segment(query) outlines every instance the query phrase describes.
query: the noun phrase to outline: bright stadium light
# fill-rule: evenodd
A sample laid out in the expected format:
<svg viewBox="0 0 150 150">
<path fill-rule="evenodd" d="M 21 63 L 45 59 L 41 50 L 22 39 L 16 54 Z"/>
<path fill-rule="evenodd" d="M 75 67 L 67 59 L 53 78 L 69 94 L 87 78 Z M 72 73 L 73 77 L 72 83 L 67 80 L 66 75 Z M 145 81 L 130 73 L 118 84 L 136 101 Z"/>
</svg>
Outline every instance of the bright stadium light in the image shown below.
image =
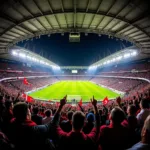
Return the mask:
<svg viewBox="0 0 150 150">
<path fill-rule="evenodd" d="M 23 53 L 19 53 L 19 57 L 25 58 L 26 56 L 27 55 Z"/>
<path fill-rule="evenodd" d="M 137 54 L 136 50 L 135 52 L 134 50 L 131 54 L 131 56 L 136 56 Z"/>
<path fill-rule="evenodd" d="M 38 61 L 35 57 L 34 60 L 36 63 Z"/>
<path fill-rule="evenodd" d="M 109 64 L 111 62 L 109 60 L 105 63 Z"/>
<path fill-rule="evenodd" d="M 124 53 L 124 58 L 129 58 L 130 57 L 130 53 L 126 53 L 125 55 Z"/>
<path fill-rule="evenodd" d="M 91 70 L 92 68 L 92 66 L 91 66 L 87 69 Z"/>
<path fill-rule="evenodd" d="M 27 56 L 26 55 L 27 59 L 32 60 L 32 57 L 28 55 Z"/>
<path fill-rule="evenodd" d="M 16 56 L 19 54 L 15 51 L 12 51 L 12 53 L 15 57 Z"/>
<path fill-rule="evenodd" d="M 47 61 L 45 64 L 48 65 Z"/>
<path fill-rule="evenodd" d="M 36 58 L 32 57 L 32 61 L 35 61 L 35 59 Z"/>
<path fill-rule="evenodd" d="M 97 69 L 98 65 L 94 66 L 91 66 L 87 69 L 90 71 L 95 71 Z"/>
<path fill-rule="evenodd" d="M 119 56 L 115 59 L 118 60 L 119 60 L 123 57 L 121 56 Z"/>
<path fill-rule="evenodd" d="M 60 67 L 59 66 L 55 67 L 59 70 L 60 70 Z"/>
<path fill-rule="evenodd" d="M 40 60 L 40 64 L 44 64 L 46 63 L 42 60 Z"/>
<path fill-rule="evenodd" d="M 113 57 L 112 62 L 115 62 L 117 60 L 114 58 Z"/>
<path fill-rule="evenodd" d="M 55 70 L 60 70 L 60 68 L 61 67 L 57 66 L 52 65 L 52 68 Z"/>
</svg>

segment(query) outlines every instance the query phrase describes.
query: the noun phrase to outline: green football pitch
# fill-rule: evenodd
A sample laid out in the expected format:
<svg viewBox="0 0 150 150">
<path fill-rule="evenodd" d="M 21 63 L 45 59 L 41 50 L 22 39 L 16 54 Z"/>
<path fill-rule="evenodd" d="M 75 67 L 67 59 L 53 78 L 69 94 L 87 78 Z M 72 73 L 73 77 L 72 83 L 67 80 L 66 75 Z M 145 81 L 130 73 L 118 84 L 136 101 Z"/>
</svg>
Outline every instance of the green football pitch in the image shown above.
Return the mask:
<svg viewBox="0 0 150 150">
<path fill-rule="evenodd" d="M 119 96 L 119 94 L 112 91 L 106 88 L 100 86 L 89 81 L 59 81 L 61 82 L 57 82 L 47 87 L 37 91 L 30 93 L 29 95 L 36 99 L 47 100 L 58 100 L 62 99 L 66 94 L 67 96 L 67 100 L 69 101 L 73 99 L 79 100 L 82 98 L 83 101 L 89 101 L 90 97 L 91 99 L 94 94 L 94 97 L 98 100 L 103 100 L 106 96 L 110 99 Z"/>
</svg>

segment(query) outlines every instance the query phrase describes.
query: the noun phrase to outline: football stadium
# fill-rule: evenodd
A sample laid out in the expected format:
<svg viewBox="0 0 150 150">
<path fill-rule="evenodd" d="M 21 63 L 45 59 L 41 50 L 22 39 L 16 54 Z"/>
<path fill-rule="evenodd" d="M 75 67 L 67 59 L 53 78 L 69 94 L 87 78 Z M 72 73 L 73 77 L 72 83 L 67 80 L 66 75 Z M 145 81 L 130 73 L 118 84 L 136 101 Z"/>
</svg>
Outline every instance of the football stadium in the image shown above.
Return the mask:
<svg viewBox="0 0 150 150">
<path fill-rule="evenodd" d="M 117 150 L 150 150 L 150 4 L 149 0 L 0 0 L 0 150 L 42 149 L 47 150 L 108 150 L 112 149 Z"/>
</svg>

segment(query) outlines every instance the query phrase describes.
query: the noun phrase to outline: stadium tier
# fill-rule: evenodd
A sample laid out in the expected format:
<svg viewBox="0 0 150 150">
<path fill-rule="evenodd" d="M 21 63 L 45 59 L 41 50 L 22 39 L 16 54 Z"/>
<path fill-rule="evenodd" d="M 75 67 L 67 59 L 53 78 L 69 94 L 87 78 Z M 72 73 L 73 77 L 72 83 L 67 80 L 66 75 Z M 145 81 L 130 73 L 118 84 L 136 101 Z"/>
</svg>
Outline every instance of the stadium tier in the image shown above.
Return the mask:
<svg viewBox="0 0 150 150">
<path fill-rule="evenodd" d="M 76 99 L 78 102 L 81 98 L 85 103 L 89 100 L 93 93 L 98 100 L 103 100 L 106 95 L 110 99 L 115 99 L 118 95 L 126 97 L 135 94 L 136 92 L 146 90 L 149 85 L 148 81 L 150 78 L 150 70 L 146 67 L 150 65 L 148 62 L 147 66 L 145 62 L 131 63 L 129 68 L 126 64 L 121 64 L 116 66 L 108 67 L 101 69 L 94 74 L 89 74 L 87 69 L 85 69 L 77 74 L 71 74 L 71 70 L 64 70 L 62 74 L 53 72 L 53 70 L 44 68 L 41 70 L 46 72 L 42 72 L 33 66 L 28 66 L 24 64 L 18 62 L 18 63 L 3 62 L 2 61 L 3 65 L 0 71 L 1 75 L 1 87 L 6 93 L 10 93 L 11 96 L 16 96 L 20 91 L 23 93 L 25 92 L 30 94 L 34 98 L 40 100 L 54 100 L 52 101 L 59 100 L 63 95 L 71 95 L 69 101 Z M 94 92 L 94 87 L 84 84 L 84 83 L 88 82 L 93 83 L 99 86 Z M 58 86 L 57 91 L 56 95 L 54 92 L 56 88 L 53 88 L 52 83 L 55 87 L 55 82 L 63 83 Z M 26 78 L 31 85 L 27 85 L 23 83 L 24 78 Z M 106 90 L 102 90 L 104 94 L 100 94 L 102 86 Z M 107 89 L 111 90 L 113 94 L 107 93 Z M 77 85 L 77 81 L 81 81 L 82 85 L 81 84 Z M 78 95 L 78 98 L 77 98 L 73 95 Z M 138 65 L 143 67 L 137 67 Z M 44 88 L 43 90 L 40 88 Z"/>
</svg>

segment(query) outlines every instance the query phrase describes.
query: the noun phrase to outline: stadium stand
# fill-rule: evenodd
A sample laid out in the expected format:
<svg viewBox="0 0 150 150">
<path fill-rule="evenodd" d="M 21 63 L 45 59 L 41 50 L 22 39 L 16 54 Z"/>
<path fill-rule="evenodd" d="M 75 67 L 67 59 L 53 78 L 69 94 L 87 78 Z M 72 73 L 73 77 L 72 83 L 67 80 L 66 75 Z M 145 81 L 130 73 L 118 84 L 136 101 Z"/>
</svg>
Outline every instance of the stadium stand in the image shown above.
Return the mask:
<svg viewBox="0 0 150 150">
<path fill-rule="evenodd" d="M 127 63 L 122 65 L 120 64 L 110 67 L 107 68 L 107 67 L 101 70 L 99 74 L 101 75 L 112 76 L 119 76 L 134 77 L 138 77 L 143 78 L 150 79 L 150 63 L 146 61 L 147 62 L 143 62 L 131 63 L 129 66 Z"/>
</svg>

